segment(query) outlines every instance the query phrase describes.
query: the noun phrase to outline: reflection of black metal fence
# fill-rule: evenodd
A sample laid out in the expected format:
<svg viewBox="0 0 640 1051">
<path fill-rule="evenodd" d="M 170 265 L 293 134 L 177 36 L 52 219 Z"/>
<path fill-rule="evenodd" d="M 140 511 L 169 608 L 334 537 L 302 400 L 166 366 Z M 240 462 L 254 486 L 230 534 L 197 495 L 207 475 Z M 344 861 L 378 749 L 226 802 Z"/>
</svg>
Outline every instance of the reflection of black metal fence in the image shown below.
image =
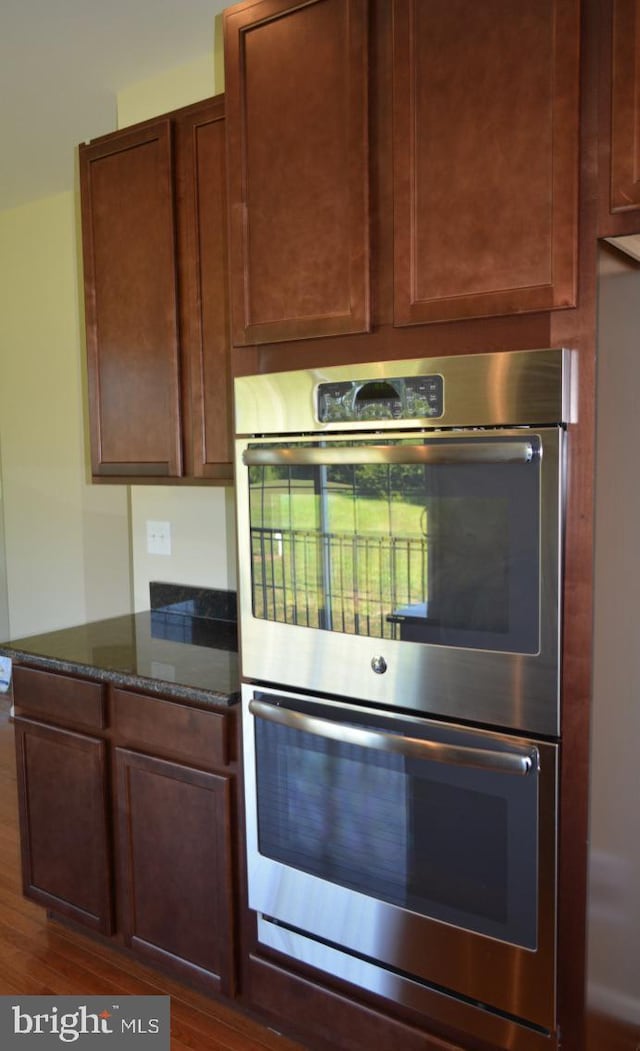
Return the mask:
<svg viewBox="0 0 640 1051">
<path fill-rule="evenodd" d="M 427 585 L 427 542 L 425 537 L 372 536 L 348 533 L 323 533 L 311 530 L 280 530 L 269 528 L 251 530 L 252 556 L 253 608 L 256 618 L 376 637 L 396 637 L 397 625 L 387 619 L 399 608 L 425 602 Z"/>
</svg>

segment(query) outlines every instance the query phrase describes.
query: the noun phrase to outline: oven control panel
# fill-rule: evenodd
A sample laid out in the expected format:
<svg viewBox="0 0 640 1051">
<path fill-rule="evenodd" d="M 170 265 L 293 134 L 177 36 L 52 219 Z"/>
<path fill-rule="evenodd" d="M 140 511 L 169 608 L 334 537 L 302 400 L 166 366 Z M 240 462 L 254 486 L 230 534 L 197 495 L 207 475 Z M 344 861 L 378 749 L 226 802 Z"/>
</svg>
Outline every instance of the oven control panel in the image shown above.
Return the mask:
<svg viewBox="0 0 640 1051">
<path fill-rule="evenodd" d="M 438 418 L 444 414 L 444 383 L 441 374 L 401 378 L 362 380 L 320 383 L 316 392 L 317 403 L 316 408 L 318 422 L 346 422 L 364 420 L 410 420 Z"/>
</svg>

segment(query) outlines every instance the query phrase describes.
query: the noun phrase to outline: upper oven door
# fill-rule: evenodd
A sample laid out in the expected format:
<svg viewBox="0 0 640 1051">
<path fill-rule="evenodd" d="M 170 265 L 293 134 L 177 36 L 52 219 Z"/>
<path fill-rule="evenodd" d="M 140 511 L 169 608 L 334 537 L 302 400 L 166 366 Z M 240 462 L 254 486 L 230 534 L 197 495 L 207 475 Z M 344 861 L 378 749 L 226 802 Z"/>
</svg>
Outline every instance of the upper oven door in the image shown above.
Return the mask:
<svg viewBox="0 0 640 1051">
<path fill-rule="evenodd" d="M 437 435 L 418 432 L 299 441 L 259 440 L 238 443 L 238 488 L 243 675 L 252 678 L 542 733 L 558 733 L 559 614 L 562 430 L 552 428 L 535 430 L 465 431 Z"/>
</svg>

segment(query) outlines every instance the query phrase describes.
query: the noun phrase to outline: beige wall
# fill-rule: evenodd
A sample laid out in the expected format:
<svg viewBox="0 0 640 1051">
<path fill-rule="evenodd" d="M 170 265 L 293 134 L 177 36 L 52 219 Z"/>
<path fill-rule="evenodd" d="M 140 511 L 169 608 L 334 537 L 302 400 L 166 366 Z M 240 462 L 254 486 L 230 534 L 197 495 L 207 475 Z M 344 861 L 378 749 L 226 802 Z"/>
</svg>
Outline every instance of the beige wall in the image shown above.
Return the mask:
<svg viewBox="0 0 640 1051">
<path fill-rule="evenodd" d="M 2 501 L 6 555 L 8 619 L 0 614 L 0 635 L 14 638 L 147 607 L 149 579 L 235 588 L 235 557 L 233 549 L 233 493 L 226 489 L 93 485 L 89 481 L 84 347 L 77 191 L 66 193 L 0 213 L 0 447 L 2 451 Z M 212 20 L 212 36 L 201 57 L 191 64 L 122 91 L 117 98 L 120 127 L 190 103 L 222 89 L 222 64 L 213 60 L 221 54 L 220 19 Z M 174 539 L 172 556 L 149 556 L 146 551 L 146 519 L 170 520 Z"/>
<path fill-rule="evenodd" d="M 189 64 L 166 71 L 160 75 L 129 86 L 117 94 L 117 121 L 120 128 L 169 112 L 175 109 L 215 94 L 214 79 L 213 31 L 212 24 L 211 49 Z"/>
<path fill-rule="evenodd" d="M 10 634 L 6 572 L 5 544 L 4 539 L 4 509 L 2 489 L 2 465 L 1 448 L 0 451 L 0 639 L 8 639 Z"/>
<path fill-rule="evenodd" d="M 233 514 L 233 490 L 204 487 L 175 487 L 132 487 L 131 512 L 131 532 L 134 570 L 134 605 L 136 610 L 148 609 L 149 603 L 149 582 L 153 580 L 224 589 L 235 589 L 235 534 Z M 146 546 L 146 520 L 171 522 L 171 556 L 147 554 Z"/>
<path fill-rule="evenodd" d="M 70 192 L 0 213 L 0 444 L 2 448 L 3 498 L 10 637 L 14 638 L 117 613 L 131 607 L 127 492 L 122 486 L 103 490 L 89 485 L 86 458 L 83 373 L 84 366 L 78 280 L 75 194 Z"/>
<path fill-rule="evenodd" d="M 636 1026 L 640 1025 L 640 985 L 638 979 L 638 946 L 640 942 L 640 840 L 638 836 L 638 803 L 637 744 L 640 737 L 640 649 L 638 645 L 638 612 L 640 601 L 640 557 L 637 551 L 640 522 L 640 492 L 637 451 L 637 394 L 640 377 L 638 342 L 640 330 L 640 271 L 625 264 L 624 259 L 601 254 L 598 337 L 598 394 L 595 528 L 594 656 L 590 806 L 589 982 L 588 989 L 590 1008 Z"/>
</svg>

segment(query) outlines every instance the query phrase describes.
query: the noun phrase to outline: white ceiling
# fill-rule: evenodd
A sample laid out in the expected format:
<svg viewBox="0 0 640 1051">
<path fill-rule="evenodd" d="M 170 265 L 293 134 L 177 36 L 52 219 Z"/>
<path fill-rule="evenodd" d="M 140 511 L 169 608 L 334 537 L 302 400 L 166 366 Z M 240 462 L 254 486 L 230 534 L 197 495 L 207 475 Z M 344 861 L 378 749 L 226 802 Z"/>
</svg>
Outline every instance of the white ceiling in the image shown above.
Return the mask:
<svg viewBox="0 0 640 1051">
<path fill-rule="evenodd" d="M 116 128 L 116 93 L 124 88 L 203 56 L 213 50 L 215 16 L 232 0 L 0 0 L 0 211 L 42 197 L 72 188 L 77 144 Z"/>
</svg>

